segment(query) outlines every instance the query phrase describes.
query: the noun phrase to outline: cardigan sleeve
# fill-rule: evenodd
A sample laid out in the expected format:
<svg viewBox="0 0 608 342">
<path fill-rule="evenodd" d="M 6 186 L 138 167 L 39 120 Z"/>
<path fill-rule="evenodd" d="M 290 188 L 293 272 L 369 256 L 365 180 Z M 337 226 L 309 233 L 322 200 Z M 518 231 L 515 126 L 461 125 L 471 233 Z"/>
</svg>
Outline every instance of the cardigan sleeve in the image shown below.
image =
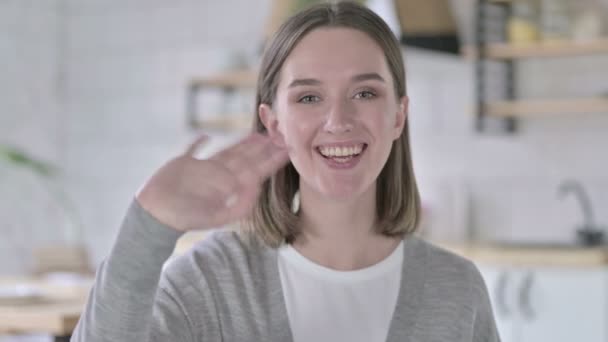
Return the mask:
<svg viewBox="0 0 608 342">
<path fill-rule="evenodd" d="M 490 299 L 487 287 L 481 274 L 477 267 L 473 265 L 472 269 L 472 290 L 473 300 L 475 304 L 475 310 L 473 324 L 473 342 L 501 342 L 496 324 Z"/>
<path fill-rule="evenodd" d="M 165 290 L 159 287 L 159 281 L 163 265 L 171 255 L 180 233 L 162 224 L 148 213 L 134 200 L 127 213 L 119 232 L 118 237 L 109 255 L 98 268 L 95 283 L 89 295 L 87 304 L 74 332 L 71 340 L 77 342 L 165 341 L 186 342 L 193 341 L 190 325 L 184 312 L 177 301 Z"/>
</svg>

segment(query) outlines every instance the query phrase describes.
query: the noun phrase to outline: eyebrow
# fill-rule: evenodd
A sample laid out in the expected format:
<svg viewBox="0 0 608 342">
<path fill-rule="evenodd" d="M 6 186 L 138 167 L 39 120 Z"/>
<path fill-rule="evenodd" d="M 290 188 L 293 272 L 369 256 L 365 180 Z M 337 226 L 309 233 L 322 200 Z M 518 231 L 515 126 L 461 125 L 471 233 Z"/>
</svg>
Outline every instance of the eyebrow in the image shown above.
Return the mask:
<svg viewBox="0 0 608 342">
<path fill-rule="evenodd" d="M 363 74 L 356 75 L 351 79 L 354 81 L 359 82 L 369 80 L 376 80 L 381 82 L 385 82 L 384 78 L 377 73 L 365 73 Z"/>
<path fill-rule="evenodd" d="M 303 86 L 318 85 L 322 82 L 316 79 L 306 78 L 308 79 L 296 79 L 291 82 L 288 87 L 291 88 L 299 86 Z"/>
<path fill-rule="evenodd" d="M 352 81 L 356 82 L 360 82 L 368 80 L 376 80 L 382 82 L 386 82 L 383 77 L 376 73 L 366 73 L 362 74 L 359 74 L 352 77 Z M 291 82 L 288 87 L 291 88 L 299 86 L 305 86 L 318 85 L 322 83 L 320 80 L 311 78 L 306 78 L 304 79 L 296 79 Z"/>
</svg>

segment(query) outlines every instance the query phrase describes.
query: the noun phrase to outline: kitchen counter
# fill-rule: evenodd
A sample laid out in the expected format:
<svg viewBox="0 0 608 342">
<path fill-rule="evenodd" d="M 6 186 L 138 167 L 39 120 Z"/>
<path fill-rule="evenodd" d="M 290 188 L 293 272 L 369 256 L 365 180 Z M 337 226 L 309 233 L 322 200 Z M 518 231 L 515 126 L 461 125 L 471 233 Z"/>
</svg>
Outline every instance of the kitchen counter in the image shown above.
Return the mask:
<svg viewBox="0 0 608 342">
<path fill-rule="evenodd" d="M 431 241 L 431 243 L 478 263 L 520 266 L 561 267 L 589 267 L 608 266 L 608 246 L 588 248 L 575 246 L 532 244 L 521 244 L 495 245 L 484 243 L 466 242 L 458 243 Z M 175 249 L 175 255 L 182 254 L 202 239 L 209 232 L 189 232 L 179 239 Z"/>
<path fill-rule="evenodd" d="M 586 247 L 559 245 L 525 244 L 519 245 L 515 244 L 497 245 L 478 243 L 451 243 L 433 242 L 434 244 L 460 255 L 477 263 L 490 264 L 499 264 L 507 266 L 571 267 L 591 267 L 608 266 L 608 249 L 606 246 L 596 247 Z"/>
<path fill-rule="evenodd" d="M 92 278 L 86 281 L 71 285 L 54 282 L 50 280 L 36 277 L 0 277 L 0 287 L 6 288 L 15 287 L 27 287 L 34 290 L 39 294 L 29 296 L 24 293 L 15 296 L 14 302 L 6 303 L 0 300 L 0 334 L 49 334 L 55 336 L 55 341 L 67 341 L 78 321 L 93 282 Z"/>
</svg>

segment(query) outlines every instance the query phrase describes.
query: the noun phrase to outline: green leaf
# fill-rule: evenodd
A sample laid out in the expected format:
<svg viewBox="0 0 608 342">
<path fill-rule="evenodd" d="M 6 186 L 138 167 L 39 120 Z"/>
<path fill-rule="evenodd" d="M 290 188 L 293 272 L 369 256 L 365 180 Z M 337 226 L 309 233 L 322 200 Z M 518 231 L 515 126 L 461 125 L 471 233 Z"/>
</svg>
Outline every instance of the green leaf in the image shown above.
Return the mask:
<svg viewBox="0 0 608 342">
<path fill-rule="evenodd" d="M 32 171 L 38 174 L 46 177 L 50 177 L 56 174 L 57 170 L 54 166 L 50 164 L 40 160 L 34 158 L 30 156 L 26 153 L 14 147 L 5 145 L 0 145 L 0 159 L 3 159 L 10 163 L 20 167 L 23 167 Z"/>
</svg>

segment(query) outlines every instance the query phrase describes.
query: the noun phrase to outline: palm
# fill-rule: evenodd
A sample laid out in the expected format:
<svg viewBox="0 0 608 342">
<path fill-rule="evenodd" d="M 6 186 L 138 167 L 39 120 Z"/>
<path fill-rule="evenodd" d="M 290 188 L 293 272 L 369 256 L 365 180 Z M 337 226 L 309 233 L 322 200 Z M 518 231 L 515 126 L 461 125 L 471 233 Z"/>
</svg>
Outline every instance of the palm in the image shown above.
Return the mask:
<svg viewBox="0 0 608 342">
<path fill-rule="evenodd" d="M 190 147 L 186 153 L 170 161 L 156 172 L 142 189 L 137 198 L 141 205 L 160 221 L 180 231 L 211 228 L 231 223 L 244 217 L 252 208 L 257 198 L 262 182 L 288 161 L 286 150 L 273 144 L 268 137 L 257 134 L 252 134 L 238 143 L 205 160 L 194 159 L 193 155 L 198 147 L 205 141 L 206 137 L 199 138 Z"/>
</svg>

